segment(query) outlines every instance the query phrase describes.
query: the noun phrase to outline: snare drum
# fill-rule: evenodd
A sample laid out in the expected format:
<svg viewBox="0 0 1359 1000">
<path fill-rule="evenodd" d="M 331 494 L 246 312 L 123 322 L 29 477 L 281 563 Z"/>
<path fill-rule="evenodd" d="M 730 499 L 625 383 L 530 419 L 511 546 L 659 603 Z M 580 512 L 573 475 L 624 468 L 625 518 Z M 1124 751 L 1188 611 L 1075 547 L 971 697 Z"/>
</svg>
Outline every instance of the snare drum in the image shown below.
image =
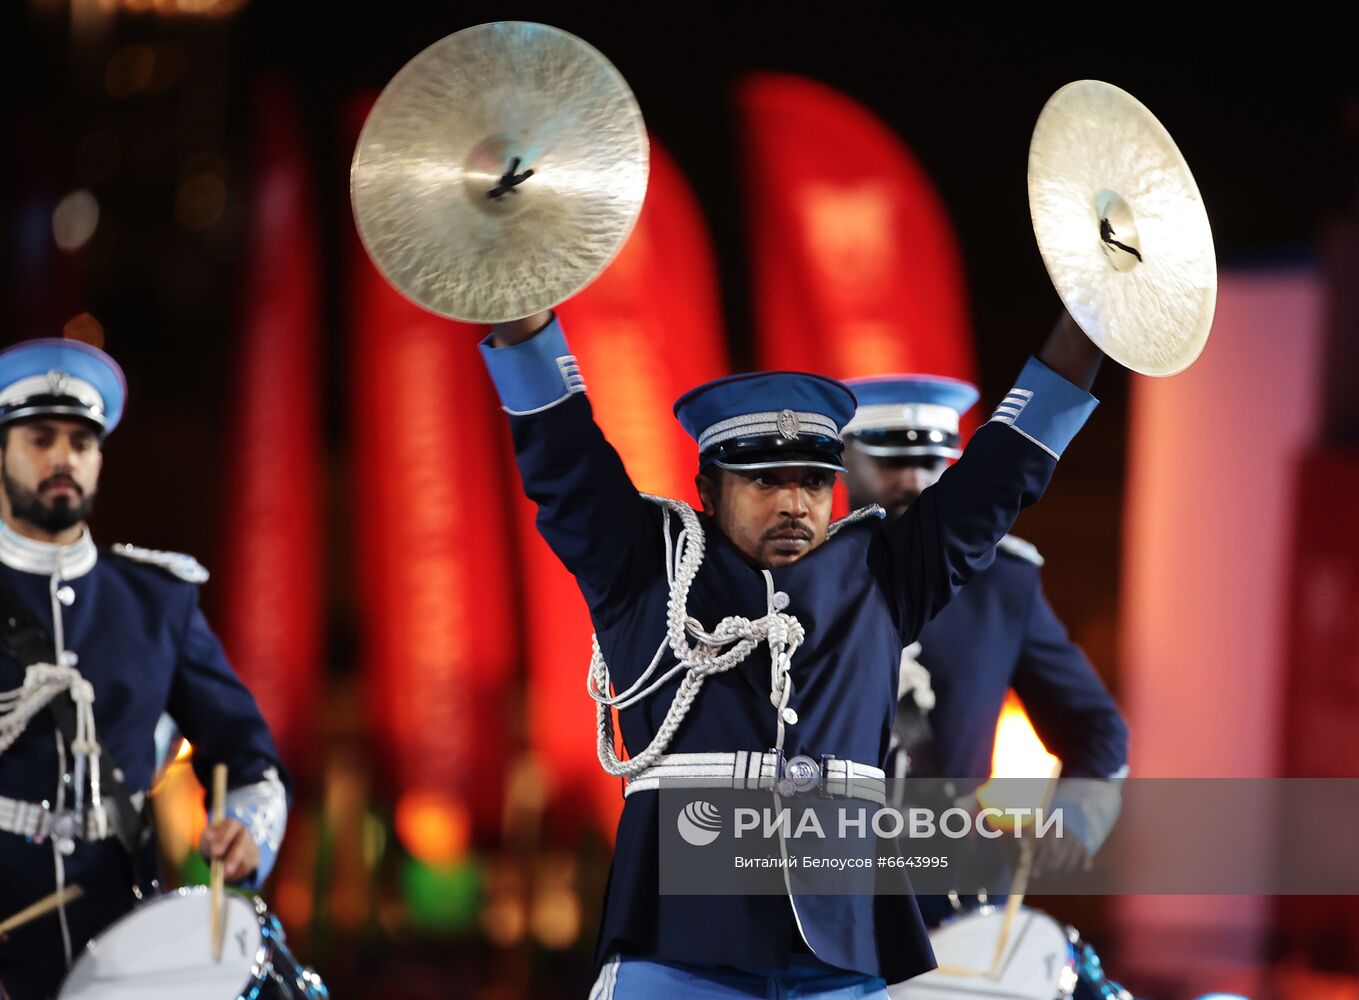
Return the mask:
<svg viewBox="0 0 1359 1000">
<path fill-rule="evenodd" d="M 210 939 L 211 913 L 210 890 L 198 885 L 154 898 L 133 910 L 87 944 L 58 993 L 60 1000 L 266 1000 L 320 1000 L 329 994 L 317 974 L 297 963 L 286 945 L 283 929 L 261 901 L 230 893 L 226 897 L 226 927 L 221 962 L 212 960 Z"/>
<path fill-rule="evenodd" d="M 995 976 L 991 972 L 1005 916 L 1004 909 L 988 906 L 951 919 L 930 933 L 938 969 L 888 988 L 891 1000 L 952 1000 L 956 998 L 993 998 L 997 1000 L 1064 1000 L 1071 997 L 1078 983 L 1078 956 L 1074 933 L 1043 912 L 1020 906 L 1015 916 Z"/>
</svg>

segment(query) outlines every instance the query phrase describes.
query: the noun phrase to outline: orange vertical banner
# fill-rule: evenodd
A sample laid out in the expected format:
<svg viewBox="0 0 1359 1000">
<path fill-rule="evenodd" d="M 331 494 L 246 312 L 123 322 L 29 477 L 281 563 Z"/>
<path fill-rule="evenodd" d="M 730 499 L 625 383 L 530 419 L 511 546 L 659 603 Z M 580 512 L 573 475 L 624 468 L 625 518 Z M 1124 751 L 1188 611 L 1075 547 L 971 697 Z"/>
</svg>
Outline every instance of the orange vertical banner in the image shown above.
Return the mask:
<svg viewBox="0 0 1359 1000">
<path fill-rule="evenodd" d="M 792 75 L 752 74 L 738 84 L 736 102 L 742 135 L 753 272 L 757 361 L 761 367 L 801 369 L 841 377 L 924 371 L 974 380 L 976 376 L 963 267 L 952 225 L 936 189 L 903 141 L 866 108 L 824 85 Z"/>
<path fill-rule="evenodd" d="M 697 502 L 693 482 L 697 469 L 695 447 L 671 414 L 672 401 L 692 386 L 726 373 L 727 365 L 713 255 L 699 208 L 676 165 L 653 138 L 648 193 L 636 227 L 624 249 L 602 276 L 558 310 L 572 349 L 579 361 L 597 420 L 640 490 Z M 593 818 L 611 836 L 621 805 L 619 783 L 603 774 L 595 753 L 594 705 L 584 693 L 592 630 L 587 611 L 573 580 L 548 549 L 534 528 L 532 505 L 524 499 L 518 517 L 525 601 L 531 613 L 525 616 L 530 743 L 550 775 L 557 810 Z"/>
<path fill-rule="evenodd" d="M 499 827 L 506 761 L 511 751 L 509 689 L 518 652 L 519 615 L 513 599 L 511 539 L 503 472 L 509 432 L 476 347 L 483 330 L 432 315 L 396 292 L 370 261 L 351 225 L 349 264 L 353 332 L 350 405 L 356 494 L 357 561 L 364 670 L 373 718 L 393 769 L 397 797 L 397 830 L 408 850 L 428 863 L 453 862 L 470 833 L 490 834 Z M 352 123 L 357 137 L 362 114 Z"/>
<path fill-rule="evenodd" d="M 285 759 L 292 763 L 304 756 L 321 680 L 322 628 L 320 375 L 318 246 L 299 116 L 286 89 L 265 85 L 255 95 L 256 142 L 253 192 L 249 215 L 242 319 L 231 430 L 230 469 L 224 521 L 222 623 L 224 645 L 241 677 L 254 694 Z"/>
</svg>

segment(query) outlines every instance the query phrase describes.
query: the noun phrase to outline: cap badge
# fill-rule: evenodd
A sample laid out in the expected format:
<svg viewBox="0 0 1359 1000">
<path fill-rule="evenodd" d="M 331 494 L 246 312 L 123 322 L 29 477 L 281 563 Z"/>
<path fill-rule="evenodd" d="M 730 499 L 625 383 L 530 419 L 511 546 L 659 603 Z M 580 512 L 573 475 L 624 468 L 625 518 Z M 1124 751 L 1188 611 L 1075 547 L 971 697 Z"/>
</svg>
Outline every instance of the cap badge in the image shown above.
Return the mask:
<svg viewBox="0 0 1359 1000">
<path fill-rule="evenodd" d="M 800 424 L 797 414 L 792 409 L 783 409 L 778 415 L 777 424 L 780 437 L 786 440 L 794 440 L 799 436 Z"/>
<path fill-rule="evenodd" d="M 58 370 L 50 370 L 46 375 L 52 395 L 65 395 L 69 380 L 69 374 Z"/>
</svg>

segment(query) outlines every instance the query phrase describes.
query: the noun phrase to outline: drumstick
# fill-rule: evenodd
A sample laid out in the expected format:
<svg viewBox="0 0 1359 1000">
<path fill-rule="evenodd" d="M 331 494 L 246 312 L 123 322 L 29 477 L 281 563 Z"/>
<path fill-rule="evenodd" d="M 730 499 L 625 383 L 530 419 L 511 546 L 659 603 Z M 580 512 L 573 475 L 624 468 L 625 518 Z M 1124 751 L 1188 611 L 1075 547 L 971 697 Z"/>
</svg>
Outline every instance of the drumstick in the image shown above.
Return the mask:
<svg viewBox="0 0 1359 1000">
<path fill-rule="evenodd" d="M 215 857 L 211 862 L 210 879 L 211 920 L 210 925 L 212 960 L 217 963 L 221 962 L 225 934 L 224 859 Z M 218 763 L 213 768 L 213 790 L 211 820 L 214 825 L 225 819 L 225 805 L 227 778 L 227 765 Z"/>
<path fill-rule="evenodd" d="M 1026 893 L 1036 848 L 1032 840 L 1021 843 L 1021 854 L 1011 893 L 1007 899 L 1005 913 L 991 968 L 991 976 L 999 976 L 1005 948 L 1012 925 Z M 1050 804 L 1063 766 L 1058 759 L 1054 764 L 1046 785 L 1040 809 L 1045 813 Z"/>
<path fill-rule="evenodd" d="M 82 896 L 84 891 L 78 884 L 72 884 L 60 891 L 53 893 L 15 913 L 0 923 L 0 934 L 4 934 L 16 929 L 53 910 Z"/>
</svg>

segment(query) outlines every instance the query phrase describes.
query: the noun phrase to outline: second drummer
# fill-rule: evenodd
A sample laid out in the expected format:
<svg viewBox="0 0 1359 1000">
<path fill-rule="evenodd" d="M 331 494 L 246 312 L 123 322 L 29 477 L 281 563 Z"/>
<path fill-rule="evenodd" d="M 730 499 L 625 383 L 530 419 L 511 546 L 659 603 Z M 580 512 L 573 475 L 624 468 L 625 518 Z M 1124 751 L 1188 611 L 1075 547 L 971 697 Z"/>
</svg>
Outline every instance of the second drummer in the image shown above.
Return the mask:
<svg viewBox="0 0 1359 1000">
<path fill-rule="evenodd" d="M 167 711 L 194 746 L 193 767 L 206 786 L 215 762 L 230 766 L 227 818 L 205 829 L 203 851 L 223 860 L 228 881 L 255 888 L 268 876 L 285 831 L 288 781 L 266 724 L 250 692 L 240 682 L 199 607 L 198 588 L 208 574 L 190 555 L 125 546 L 97 549 L 86 523 L 99 487 L 106 438 L 120 421 L 127 392 L 122 370 L 105 352 L 75 341 L 48 339 L 23 342 L 0 354 L 0 604 L 0 701 L 0 919 L 69 885 L 80 885 L 82 896 L 14 931 L 0 946 L 0 979 L 17 1000 L 50 996 L 85 943 L 130 909 L 152 885 L 154 860 L 144 809 L 153 774 L 157 721 Z"/>
</svg>

